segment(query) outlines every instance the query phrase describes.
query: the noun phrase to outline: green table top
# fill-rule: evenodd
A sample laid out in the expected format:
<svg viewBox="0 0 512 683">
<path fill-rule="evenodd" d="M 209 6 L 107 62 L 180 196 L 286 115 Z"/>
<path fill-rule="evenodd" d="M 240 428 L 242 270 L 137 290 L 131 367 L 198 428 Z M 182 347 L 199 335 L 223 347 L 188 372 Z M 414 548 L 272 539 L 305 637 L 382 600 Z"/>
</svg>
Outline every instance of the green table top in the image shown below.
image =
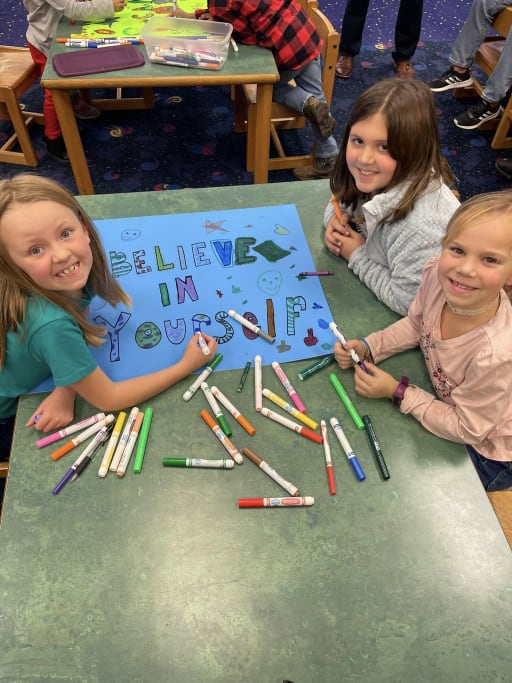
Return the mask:
<svg viewBox="0 0 512 683">
<path fill-rule="evenodd" d="M 316 502 L 312 508 L 238 510 L 237 498 L 287 495 L 249 460 L 229 471 L 162 468 L 161 457 L 181 454 L 221 459 L 225 452 L 198 416 L 205 403 L 200 396 L 185 404 L 181 399 L 187 380 L 148 403 L 155 413 L 142 474 L 99 479 L 96 460 L 82 476 L 55 497 L 50 493 L 69 463 L 52 463 L 47 449 L 38 452 L 33 434 L 22 426 L 40 399 L 32 395 L 21 399 L 0 532 L 0 682 L 51 681 L 79 683 L 280 683 L 285 679 L 300 683 L 465 683 L 508 680 L 512 669 L 511 631 L 512 568 L 510 550 L 464 447 L 430 436 L 412 417 L 400 415 L 385 401 L 366 401 L 355 395 L 349 373 L 338 372 L 361 414 L 371 414 L 392 477 L 387 482 L 381 479 L 364 436 L 345 418 L 346 432 L 368 476 L 359 484 L 332 437 L 331 441 L 338 491 L 335 497 L 328 494 L 322 447 L 254 413 L 251 378 L 242 393 L 235 393 L 241 371 L 215 372 L 215 383 L 257 427 L 252 438 L 231 420 L 235 445 L 251 448 Z M 321 216 L 329 195 L 328 181 L 268 185 L 83 197 L 79 200 L 93 218 L 117 217 L 296 203 L 317 269 L 337 271 L 322 282 L 333 314 L 349 336 L 361 335 L 397 319 L 358 280 L 322 247 Z M 305 362 L 284 365 L 313 418 L 345 413 L 328 380 L 329 368 L 301 383 L 295 375 Z M 388 360 L 384 366 L 428 387 L 428 380 L 418 350 Z M 264 384 L 281 393 L 273 373 L 264 367 Z M 96 412 L 79 400 L 77 418 Z"/>
</svg>

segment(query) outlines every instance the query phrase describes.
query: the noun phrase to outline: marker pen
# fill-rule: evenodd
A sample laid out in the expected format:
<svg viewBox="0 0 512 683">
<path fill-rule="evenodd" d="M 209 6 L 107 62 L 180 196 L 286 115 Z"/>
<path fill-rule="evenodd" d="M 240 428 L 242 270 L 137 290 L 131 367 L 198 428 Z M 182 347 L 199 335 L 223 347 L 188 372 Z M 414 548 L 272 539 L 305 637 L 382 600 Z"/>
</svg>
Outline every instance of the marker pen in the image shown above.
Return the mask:
<svg viewBox="0 0 512 683">
<path fill-rule="evenodd" d="M 211 373 L 222 359 L 223 355 L 220 353 L 218 353 L 199 375 L 193 383 L 189 387 L 184 393 L 182 397 L 184 401 L 189 401 L 197 391 L 200 387 L 202 382 L 206 381 Z"/>
<path fill-rule="evenodd" d="M 255 410 L 260 413 L 262 406 L 262 358 L 259 354 L 255 356 L 255 372 L 254 379 L 255 401 Z"/>
<path fill-rule="evenodd" d="M 163 458 L 162 461 L 163 466 L 168 467 L 184 467 L 199 468 L 222 469 L 233 469 L 235 464 L 233 460 L 223 459 L 218 459 L 214 460 L 197 458 Z"/>
<path fill-rule="evenodd" d="M 300 495 L 299 490 L 292 483 L 287 481 L 270 466 L 267 462 L 262 459 L 255 453 L 246 447 L 244 447 L 242 452 L 247 457 L 271 478 L 286 491 L 292 496 L 296 497 Z"/>
<path fill-rule="evenodd" d="M 329 377 L 331 382 L 337 393 L 358 429 L 364 429 L 364 424 L 359 414 L 337 376 L 332 372 Z"/>
<path fill-rule="evenodd" d="M 37 447 L 41 448 L 63 438 L 94 424 L 105 418 L 105 414 L 102 412 L 84 419 L 72 425 L 52 434 L 43 437 L 36 442 Z"/>
<path fill-rule="evenodd" d="M 247 361 L 247 362 L 242 373 L 239 384 L 237 388 L 237 392 L 241 393 L 243 389 L 250 370 L 251 365 L 251 361 Z"/>
<path fill-rule="evenodd" d="M 206 410 L 202 410 L 200 415 L 205 422 L 210 428 L 229 454 L 237 464 L 243 464 L 243 457 L 227 436 L 223 432 L 212 416 Z"/>
<path fill-rule="evenodd" d="M 144 411 L 144 416 L 140 433 L 134 464 L 133 473 L 141 473 L 143 462 L 152 419 L 153 412 L 152 408 L 148 407 Z"/>
<path fill-rule="evenodd" d="M 103 477 L 107 475 L 109 466 L 111 462 L 124 422 L 127 416 L 125 412 L 121 411 L 118 414 L 112 433 L 98 471 L 98 476 Z"/>
<path fill-rule="evenodd" d="M 254 324 L 235 311 L 231 309 L 228 311 L 228 315 L 234 319 L 242 325 L 256 334 L 260 337 L 264 339 L 271 344 L 274 344 L 276 338 L 271 336 L 262 330 L 261 327 Z"/>
<path fill-rule="evenodd" d="M 376 461 L 382 475 L 383 479 L 387 480 L 390 478 L 390 474 L 382 452 L 381 447 L 376 435 L 370 416 L 364 414 L 362 418 L 364 424 L 368 439 Z"/>
<path fill-rule="evenodd" d="M 116 472 L 117 477 L 121 478 L 124 477 L 135 445 L 136 440 L 137 440 L 144 416 L 144 413 L 139 411 L 134 422 L 120 460 Z"/>
<path fill-rule="evenodd" d="M 289 507 L 312 506 L 314 503 L 314 497 L 308 496 L 301 497 L 293 496 L 295 497 L 259 498 L 242 498 L 238 499 L 238 504 L 239 508 L 249 508 L 272 507 Z"/>
<path fill-rule="evenodd" d="M 318 423 L 289 404 L 279 396 L 267 388 L 263 388 L 262 392 L 264 397 L 265 397 L 300 421 L 313 430 L 318 429 Z"/>
<path fill-rule="evenodd" d="M 334 354 L 330 354 L 316 361 L 298 373 L 298 378 L 303 381 L 320 370 L 334 362 L 335 362 Z"/>
<path fill-rule="evenodd" d="M 325 420 L 322 419 L 320 424 L 321 426 L 321 432 L 323 441 L 324 453 L 326 469 L 329 491 L 331 495 L 336 495 L 336 485 L 335 481 L 330 449 L 327 427 Z"/>
<path fill-rule="evenodd" d="M 222 430 L 228 437 L 232 435 L 232 431 L 229 426 L 224 415 L 217 402 L 214 395 L 212 393 L 210 388 L 206 382 L 201 383 L 201 389 L 216 419 Z"/>
<path fill-rule="evenodd" d="M 366 476 L 341 426 L 338 420 L 334 417 L 331 417 L 330 422 L 336 436 L 342 447 L 357 477 L 359 481 L 365 480 Z"/>
<path fill-rule="evenodd" d="M 260 414 L 276 422 L 301 435 L 317 443 L 322 443 L 322 436 L 304 426 L 300 425 L 285 417 L 267 408 L 263 407 Z"/>
<path fill-rule="evenodd" d="M 216 386 L 212 386 L 211 389 L 212 394 L 218 399 L 242 427 L 250 436 L 254 435 L 256 431 L 255 427 L 251 424 L 229 400 Z"/>
<path fill-rule="evenodd" d="M 114 416 L 110 414 L 109 415 L 92 425 L 87 429 L 66 443 L 51 454 L 52 460 L 57 460 L 64 456 L 71 450 L 82 443 L 102 429 L 106 425 L 114 421 Z"/>
<path fill-rule="evenodd" d="M 329 327 L 333 333 L 340 342 L 344 349 L 346 350 L 347 341 L 339 328 L 334 321 L 329 323 Z M 363 371 L 368 372 L 368 370 L 361 359 L 357 353 L 354 349 L 350 349 L 349 353 L 350 353 L 352 359 Z"/>
<path fill-rule="evenodd" d="M 124 450 L 129 439 L 132 428 L 136 418 L 139 412 L 139 408 L 135 406 L 130 411 L 120 438 L 118 442 L 110 463 L 109 468 L 110 472 L 116 472 L 122 457 Z"/>
<path fill-rule="evenodd" d="M 306 413 L 306 408 L 293 386 L 278 362 L 273 360 L 272 367 L 275 373 L 290 397 L 298 410 L 301 412 Z"/>
</svg>

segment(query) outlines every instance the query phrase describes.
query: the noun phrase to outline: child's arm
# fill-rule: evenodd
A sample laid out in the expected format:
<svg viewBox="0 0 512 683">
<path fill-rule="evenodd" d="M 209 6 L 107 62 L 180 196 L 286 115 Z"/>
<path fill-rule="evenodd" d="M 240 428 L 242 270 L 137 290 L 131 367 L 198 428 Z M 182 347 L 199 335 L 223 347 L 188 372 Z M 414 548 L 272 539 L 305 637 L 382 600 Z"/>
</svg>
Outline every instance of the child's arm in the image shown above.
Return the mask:
<svg viewBox="0 0 512 683">
<path fill-rule="evenodd" d="M 70 2 L 64 10 L 64 15 L 70 19 L 89 20 L 95 18 L 104 18 L 112 16 L 114 13 L 122 11 L 126 6 L 126 0 L 91 0 L 84 2 L 78 2 L 74 1 Z"/>
<path fill-rule="evenodd" d="M 26 426 L 33 426 L 38 430 L 45 432 L 60 428 L 70 423 L 74 416 L 74 404 L 76 396 L 76 392 L 70 387 L 56 387 L 39 405 L 25 425 Z M 38 417 L 36 422 L 36 415 Z"/>
<path fill-rule="evenodd" d="M 136 405 L 162 392 L 189 375 L 196 370 L 205 365 L 205 357 L 197 341 L 197 336 L 193 336 L 189 342 L 181 359 L 174 365 L 153 373 L 117 382 L 111 381 L 105 373 L 98 367 L 83 379 L 71 386 L 77 394 L 96 407 L 105 412 L 111 412 Z M 217 348 L 217 342 L 207 334 L 203 333 L 210 352 L 209 357 L 213 358 Z"/>
</svg>

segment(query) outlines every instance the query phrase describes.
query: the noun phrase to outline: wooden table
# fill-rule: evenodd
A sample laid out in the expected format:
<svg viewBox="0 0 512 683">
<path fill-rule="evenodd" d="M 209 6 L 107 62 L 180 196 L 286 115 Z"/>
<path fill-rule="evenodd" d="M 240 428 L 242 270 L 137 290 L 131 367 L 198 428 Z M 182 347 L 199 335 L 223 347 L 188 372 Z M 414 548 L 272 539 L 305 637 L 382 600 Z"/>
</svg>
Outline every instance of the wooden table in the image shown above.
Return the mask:
<svg viewBox="0 0 512 683">
<path fill-rule="evenodd" d="M 307 363 L 284 364 L 313 418 L 338 414 L 368 476 L 360 484 L 331 438 L 338 494 L 328 495 L 322 448 L 253 413 L 252 374 L 241 394 L 235 391 L 241 373 L 214 371 L 215 382 L 257 426 L 254 438 L 233 423 L 233 441 L 264 456 L 273 467 L 315 500 L 313 508 L 238 510 L 238 497 L 284 495 L 280 488 L 248 460 L 231 472 L 162 468 L 162 456 L 195 454 L 211 458 L 223 457 L 224 451 L 199 418 L 202 396 L 185 405 L 181 397 L 188 380 L 149 402 L 155 412 L 142 474 L 98 479 L 96 462 L 57 496 L 50 494 L 67 463 L 52 463 L 47 451 L 37 451 L 33 433 L 22 426 L 40 399 L 32 395 L 21 400 L 0 533 L 0 679 L 6 683 L 57 680 L 72 683 L 303 683 L 474 683 L 508 681 L 512 667 L 512 554 L 464 447 L 439 439 L 426 432 L 411 416 L 401 415 L 385 401 L 364 400 L 355 395 L 349 372 L 339 375 L 361 414 L 371 414 L 392 478 L 382 481 L 364 435 L 351 425 L 327 378 L 328 369 L 301 383 L 295 376 Z M 192 190 L 83 197 L 80 201 L 94 219 L 296 203 L 317 269 L 333 269 L 337 274 L 322 281 L 333 314 L 348 336 L 360 336 L 397 318 L 322 246 L 320 216 L 330 195 L 328 181 L 268 185 Z M 385 361 L 385 367 L 425 387 L 429 382 L 418 350 Z M 264 368 L 264 383 L 281 394 L 272 372 Z M 77 418 L 94 412 L 80 400 Z"/>
<path fill-rule="evenodd" d="M 254 182 L 258 184 L 268 182 L 268 151 L 270 143 L 270 119 L 273 83 L 277 81 L 279 76 L 271 51 L 258 47 L 240 45 L 237 54 L 230 48 L 228 58 L 222 69 L 218 71 L 176 67 L 151 63 L 142 45 L 137 47 L 145 56 L 145 66 L 118 71 L 68 78 L 60 77 L 53 68 L 52 56 L 70 49 L 61 44 L 54 42 L 41 82 L 42 86 L 51 90 L 79 194 L 95 194 L 86 158 L 71 104 L 70 93 L 71 89 L 142 88 L 144 95 L 138 104 L 133 98 L 128 101 L 121 99 L 103 100 L 93 103 L 101 108 L 134 108 L 138 106 L 149 106 L 151 102 L 150 92 L 152 88 L 165 87 L 185 87 L 257 84 L 256 119 L 256 156 L 254 170 Z M 69 35 L 69 24 L 60 22 L 57 38 Z"/>
</svg>

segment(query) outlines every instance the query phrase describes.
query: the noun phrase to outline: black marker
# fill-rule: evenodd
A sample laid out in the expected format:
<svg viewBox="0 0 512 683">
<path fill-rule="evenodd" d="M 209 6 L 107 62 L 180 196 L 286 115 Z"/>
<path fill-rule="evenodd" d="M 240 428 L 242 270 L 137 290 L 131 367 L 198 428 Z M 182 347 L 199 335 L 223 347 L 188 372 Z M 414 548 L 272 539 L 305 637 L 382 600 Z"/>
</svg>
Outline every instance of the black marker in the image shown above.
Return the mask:
<svg viewBox="0 0 512 683">
<path fill-rule="evenodd" d="M 389 480 L 390 476 L 384 457 L 372 423 L 370 417 L 367 415 L 363 415 L 362 418 L 369 442 L 382 475 L 385 480 Z"/>
</svg>

